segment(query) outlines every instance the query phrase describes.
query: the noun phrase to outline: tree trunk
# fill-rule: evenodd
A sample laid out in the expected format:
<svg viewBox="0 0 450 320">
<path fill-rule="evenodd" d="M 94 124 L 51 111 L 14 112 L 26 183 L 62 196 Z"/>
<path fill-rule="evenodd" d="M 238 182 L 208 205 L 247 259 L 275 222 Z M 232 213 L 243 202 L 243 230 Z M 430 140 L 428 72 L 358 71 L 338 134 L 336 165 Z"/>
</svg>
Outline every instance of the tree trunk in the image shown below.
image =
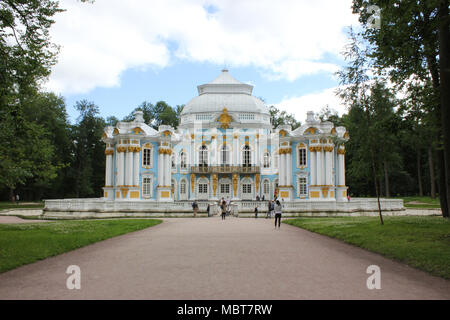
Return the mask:
<svg viewBox="0 0 450 320">
<path fill-rule="evenodd" d="M 421 173 L 421 155 L 419 149 L 417 152 L 417 174 L 418 178 L 419 196 L 422 197 L 423 197 L 423 189 Z"/>
<path fill-rule="evenodd" d="M 446 212 L 443 211 L 443 216 L 448 218 L 450 214 L 448 206 L 450 202 L 450 124 L 450 35 L 449 4 L 449 0 L 440 0 L 438 11 L 439 27 L 439 61 L 440 77 L 441 119 L 443 138 L 444 154 L 444 180 L 445 186 L 444 193 L 440 193 L 440 198 L 445 197 L 447 204 Z"/>
<path fill-rule="evenodd" d="M 436 195 L 435 180 L 434 170 L 434 166 L 432 153 L 432 149 L 431 145 L 428 149 L 428 161 L 429 165 L 430 181 L 430 195 L 432 199 L 435 199 Z"/>
<path fill-rule="evenodd" d="M 448 217 L 448 211 L 449 209 L 446 195 L 446 187 L 444 175 L 443 173 L 444 167 L 443 162 L 444 164 L 444 157 L 443 150 L 437 150 L 437 155 L 436 159 L 438 170 L 438 186 L 440 203 L 443 216 L 444 217 Z"/>
<path fill-rule="evenodd" d="M 15 202 L 14 189 L 10 188 L 10 200 L 13 204 Z"/>
<path fill-rule="evenodd" d="M 385 193 L 387 198 L 391 197 L 390 196 L 389 176 L 388 173 L 388 165 L 386 161 L 384 163 L 384 167 L 385 185 Z"/>
</svg>

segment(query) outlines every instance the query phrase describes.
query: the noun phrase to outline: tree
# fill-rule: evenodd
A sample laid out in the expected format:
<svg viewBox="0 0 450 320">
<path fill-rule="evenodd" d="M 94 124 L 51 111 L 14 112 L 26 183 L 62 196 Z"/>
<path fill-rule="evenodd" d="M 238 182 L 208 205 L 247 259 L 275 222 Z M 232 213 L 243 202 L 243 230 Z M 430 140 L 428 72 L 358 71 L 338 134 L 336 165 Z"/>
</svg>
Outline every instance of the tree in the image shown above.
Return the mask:
<svg viewBox="0 0 450 320">
<path fill-rule="evenodd" d="M 450 127 L 447 123 L 450 123 L 450 35 L 449 0 L 430 0 L 424 1 L 408 0 L 404 1 L 396 0 L 353 0 L 353 11 L 359 14 L 364 29 L 363 36 L 373 47 L 372 55 L 379 73 L 386 73 L 398 87 L 408 86 L 411 79 L 432 83 L 434 100 L 432 112 L 438 132 L 434 139 L 437 145 L 436 159 L 439 172 L 439 190 L 442 212 L 444 217 L 450 217 Z M 370 5 L 377 5 L 381 10 L 380 28 L 373 28 L 370 24 L 372 14 L 368 9 Z"/>
<path fill-rule="evenodd" d="M 105 162 L 104 145 L 101 139 L 105 125 L 104 120 L 98 116 L 99 112 L 99 108 L 92 102 L 84 100 L 77 102 L 75 107 L 80 113 L 76 123 L 72 128 L 72 139 L 73 143 L 72 148 L 74 157 L 67 183 L 71 186 L 74 197 L 84 197 L 101 196 L 104 183 Z"/>
<path fill-rule="evenodd" d="M 145 123 L 157 130 L 160 125 L 169 125 L 175 128 L 177 128 L 179 124 L 181 113 L 184 105 L 178 106 L 174 109 L 164 101 L 159 101 L 154 105 L 151 103 L 144 101 L 141 105 L 136 108 L 127 116 L 122 121 L 130 121 L 134 120 L 135 114 L 137 110 L 143 111 L 143 115 Z"/>
<path fill-rule="evenodd" d="M 275 107 L 276 106 L 271 106 L 269 110 L 269 111 L 271 118 L 271 123 L 274 129 L 282 125 L 289 125 L 293 128 L 291 129 L 294 130 L 301 126 L 301 123 L 295 119 L 295 115 L 289 114 L 285 111 L 282 111 Z"/>
<path fill-rule="evenodd" d="M 373 117 L 375 110 L 376 103 L 374 103 L 376 99 L 370 95 L 372 88 L 376 89 L 377 82 L 374 88 L 372 82 L 376 79 L 370 75 L 373 68 L 369 59 L 370 47 L 364 45 L 360 37 L 350 29 L 349 36 L 351 41 L 346 48 L 344 55 L 349 64 L 340 71 L 337 72 L 342 87 L 339 91 L 340 96 L 346 103 L 350 105 L 350 110 L 355 109 L 361 119 L 365 132 L 362 136 L 365 142 L 361 147 L 365 145 L 368 152 L 361 155 L 361 158 L 357 160 L 363 165 L 371 163 L 372 176 L 374 183 L 375 191 L 377 198 L 379 215 L 381 224 L 384 224 L 381 210 L 379 184 L 379 166 L 377 166 L 376 154 L 377 129 Z M 370 159 L 365 159 L 364 154 L 368 155 Z M 368 172 L 368 170 L 363 170 L 361 172 Z"/>
</svg>

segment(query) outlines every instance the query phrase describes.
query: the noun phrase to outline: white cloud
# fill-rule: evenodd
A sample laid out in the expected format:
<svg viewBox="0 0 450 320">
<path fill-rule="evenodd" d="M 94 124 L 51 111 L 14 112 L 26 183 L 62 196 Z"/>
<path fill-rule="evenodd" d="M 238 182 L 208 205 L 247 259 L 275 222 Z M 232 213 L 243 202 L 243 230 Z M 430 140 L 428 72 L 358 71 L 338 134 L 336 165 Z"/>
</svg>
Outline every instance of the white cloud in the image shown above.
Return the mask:
<svg viewBox="0 0 450 320">
<path fill-rule="evenodd" d="M 228 1 L 216 0 L 97 0 L 92 4 L 81 3 L 76 0 L 61 0 L 61 6 L 68 10 L 58 15 L 51 32 L 54 42 L 62 46 L 58 62 L 48 84 L 48 88 L 64 93 L 86 92 L 98 86 L 108 87 L 120 85 L 120 73 L 130 68 L 165 68 L 175 59 L 199 62 L 208 62 L 231 66 L 254 66 L 270 79 L 285 79 L 292 81 L 302 76 L 322 72 L 333 73 L 337 67 L 324 59 L 325 54 L 338 55 L 346 42 L 343 27 L 358 22 L 350 10 L 351 0 L 285 0 L 281 1 L 265 0 Z M 169 43 L 175 44 L 176 49 L 169 50 Z M 213 13 L 208 13 L 207 8 L 214 8 Z"/>
<path fill-rule="evenodd" d="M 328 105 L 330 109 L 336 110 L 340 116 L 341 115 L 347 112 L 346 107 L 343 102 L 336 94 L 337 87 L 333 87 L 319 92 L 307 94 L 302 96 L 286 98 L 280 102 L 275 104 L 274 105 L 281 110 L 284 110 L 289 113 L 294 114 L 297 119 L 304 123 L 306 119 L 306 113 L 309 111 L 313 111 L 317 114 L 325 107 Z"/>
</svg>

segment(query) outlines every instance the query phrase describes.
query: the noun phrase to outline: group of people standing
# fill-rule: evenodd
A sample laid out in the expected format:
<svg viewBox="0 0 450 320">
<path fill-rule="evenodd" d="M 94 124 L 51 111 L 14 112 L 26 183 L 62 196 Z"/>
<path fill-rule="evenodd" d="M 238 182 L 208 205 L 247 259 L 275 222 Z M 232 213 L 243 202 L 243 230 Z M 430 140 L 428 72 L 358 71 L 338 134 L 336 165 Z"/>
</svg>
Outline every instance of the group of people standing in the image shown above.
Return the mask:
<svg viewBox="0 0 450 320">
<path fill-rule="evenodd" d="M 282 205 L 278 199 L 274 201 L 270 200 L 269 199 L 268 204 L 266 218 L 270 218 L 275 215 L 275 229 L 278 223 L 278 228 L 280 228 L 281 223 L 282 209 Z M 219 207 L 221 210 L 221 216 L 222 220 L 225 220 L 227 214 L 230 210 L 230 200 L 222 198 L 219 202 Z M 195 218 L 198 210 L 198 205 L 195 200 L 192 205 L 194 213 Z M 255 218 L 257 218 L 258 213 L 258 209 L 259 208 L 255 207 Z M 207 208 L 208 216 L 210 216 L 210 205 L 208 204 Z"/>
</svg>

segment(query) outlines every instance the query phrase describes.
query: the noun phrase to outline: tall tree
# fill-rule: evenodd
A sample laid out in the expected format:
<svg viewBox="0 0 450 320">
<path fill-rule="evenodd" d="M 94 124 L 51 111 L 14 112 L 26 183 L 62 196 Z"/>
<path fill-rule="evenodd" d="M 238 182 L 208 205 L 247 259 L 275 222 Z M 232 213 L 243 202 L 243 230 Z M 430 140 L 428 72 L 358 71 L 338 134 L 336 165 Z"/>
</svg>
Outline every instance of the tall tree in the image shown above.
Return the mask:
<svg viewBox="0 0 450 320">
<path fill-rule="evenodd" d="M 373 45 L 372 57 L 375 59 L 378 70 L 389 75 L 392 81 L 400 87 L 407 85 L 411 79 L 418 79 L 424 82 L 429 81 L 433 84 L 434 96 L 433 112 L 439 132 L 435 139 L 437 146 L 437 154 L 436 158 L 439 171 L 439 190 L 442 212 L 444 217 L 450 217 L 450 126 L 447 125 L 450 121 L 450 50 L 449 45 L 450 37 L 449 0 L 353 0 L 353 11 L 359 13 L 364 30 L 363 34 L 365 39 Z M 371 5 L 379 6 L 381 13 L 380 28 L 373 28 L 370 22 L 373 21 L 372 12 L 368 10 Z"/>
<path fill-rule="evenodd" d="M 276 128 L 281 125 L 289 125 L 293 128 L 291 129 L 294 130 L 301 126 L 301 123 L 294 118 L 296 117 L 292 114 L 288 114 L 286 111 L 282 111 L 275 106 L 271 106 L 269 110 L 269 111 L 271 118 L 271 122 L 273 127 Z"/>
</svg>

